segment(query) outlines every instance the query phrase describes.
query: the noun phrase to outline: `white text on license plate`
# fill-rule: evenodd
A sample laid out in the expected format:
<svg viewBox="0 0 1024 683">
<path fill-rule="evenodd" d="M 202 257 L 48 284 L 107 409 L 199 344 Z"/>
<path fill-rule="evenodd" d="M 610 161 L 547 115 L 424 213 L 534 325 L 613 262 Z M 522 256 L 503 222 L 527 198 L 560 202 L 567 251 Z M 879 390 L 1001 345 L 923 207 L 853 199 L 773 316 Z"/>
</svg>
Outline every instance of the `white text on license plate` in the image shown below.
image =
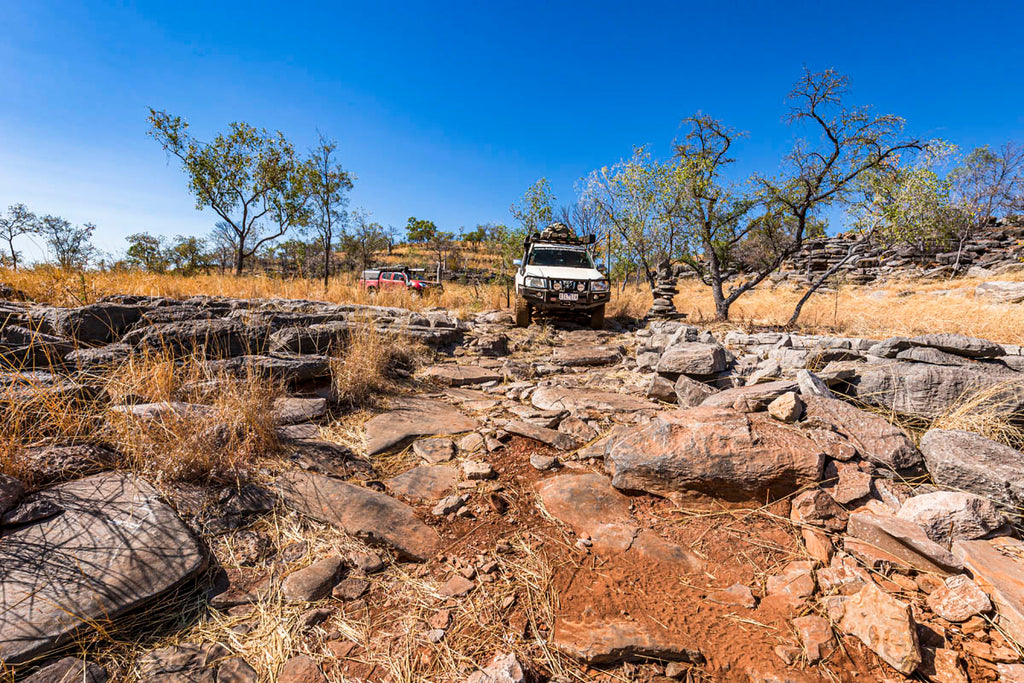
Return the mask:
<svg viewBox="0 0 1024 683">
<path fill-rule="evenodd" d="M 559 293 L 559 300 L 564 301 L 579 301 L 579 293 L 566 293 L 562 292 L 564 293 Z"/>
</svg>

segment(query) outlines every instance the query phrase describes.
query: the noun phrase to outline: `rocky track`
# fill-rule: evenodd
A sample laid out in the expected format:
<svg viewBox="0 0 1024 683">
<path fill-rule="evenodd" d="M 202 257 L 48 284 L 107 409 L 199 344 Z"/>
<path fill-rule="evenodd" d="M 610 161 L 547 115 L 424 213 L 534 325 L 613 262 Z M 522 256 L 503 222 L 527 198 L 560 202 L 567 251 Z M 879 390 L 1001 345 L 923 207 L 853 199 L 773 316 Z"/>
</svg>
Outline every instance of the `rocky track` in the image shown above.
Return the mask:
<svg viewBox="0 0 1024 683">
<path fill-rule="evenodd" d="M 291 301 L 120 297 L 74 310 L 0 301 L 0 397 L 6 409 L 47 396 L 73 396 L 140 425 L 204 416 L 211 408 L 200 401 L 110 401 L 95 378 L 149 349 L 204 362 L 213 380 L 252 371 L 287 386 L 272 415 L 283 452 L 229 485 L 150 481 L 125 465 L 118 444 L 96 437 L 25 445 L 34 473 L 30 482 L 0 475 L 0 661 L 11 680 L 280 681 L 525 680 L 852 681 L 1024 681 L 1024 545 L 1016 538 L 1024 483 L 1024 452 L 957 426 L 1019 425 L 1024 419 L 1024 350 L 951 333 L 875 340 L 768 333 L 715 335 L 675 321 L 597 332 L 567 324 L 515 329 L 507 312 L 489 312 L 461 322 L 450 314 Z M 351 412 L 329 388 L 332 355 L 366 327 L 430 347 L 433 360 L 370 411 Z"/>
</svg>

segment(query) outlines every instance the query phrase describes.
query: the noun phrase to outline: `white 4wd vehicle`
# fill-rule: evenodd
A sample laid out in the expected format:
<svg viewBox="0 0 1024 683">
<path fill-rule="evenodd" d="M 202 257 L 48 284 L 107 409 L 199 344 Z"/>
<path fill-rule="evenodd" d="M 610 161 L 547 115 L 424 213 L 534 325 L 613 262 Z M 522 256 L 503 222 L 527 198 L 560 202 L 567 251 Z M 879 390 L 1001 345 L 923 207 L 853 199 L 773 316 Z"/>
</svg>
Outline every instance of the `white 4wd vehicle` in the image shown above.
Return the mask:
<svg viewBox="0 0 1024 683">
<path fill-rule="evenodd" d="M 603 329 L 605 306 L 610 297 L 609 283 L 605 275 L 596 268 L 591 249 L 594 242 L 593 234 L 583 238 L 576 238 L 566 226 L 557 223 L 550 226 L 542 233 L 529 236 L 524 243 L 524 256 L 515 262 L 518 267 L 515 277 L 516 304 L 515 308 L 516 326 L 527 327 L 531 322 L 533 311 L 539 310 L 555 314 L 581 312 L 589 315 L 590 325 L 593 329 Z"/>
</svg>

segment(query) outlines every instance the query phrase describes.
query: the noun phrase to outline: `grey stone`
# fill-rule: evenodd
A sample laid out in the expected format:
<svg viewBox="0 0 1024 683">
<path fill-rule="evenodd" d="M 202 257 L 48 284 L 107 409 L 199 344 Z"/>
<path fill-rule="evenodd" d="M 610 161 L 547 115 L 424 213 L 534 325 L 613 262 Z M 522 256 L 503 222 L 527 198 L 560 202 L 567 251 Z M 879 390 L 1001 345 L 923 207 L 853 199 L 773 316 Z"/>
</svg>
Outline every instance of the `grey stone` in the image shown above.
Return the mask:
<svg viewBox="0 0 1024 683">
<path fill-rule="evenodd" d="M 987 301 L 992 303 L 1015 304 L 1024 302 L 1024 282 L 998 281 L 990 281 L 979 284 L 975 289 L 975 298 Z"/>
<path fill-rule="evenodd" d="M 296 510 L 310 517 L 335 525 L 347 533 L 373 542 L 384 543 L 394 548 L 401 556 L 420 561 L 428 560 L 439 549 L 440 540 L 436 532 L 419 520 L 412 508 L 384 494 L 328 477 L 304 472 L 289 472 L 279 479 L 286 502 Z"/>
<path fill-rule="evenodd" d="M 329 557 L 320 560 L 308 566 L 288 574 L 282 582 L 282 594 L 285 600 L 292 602 L 307 602 L 319 600 L 326 597 L 336 583 L 344 563 L 342 557 Z"/>
<path fill-rule="evenodd" d="M 453 491 L 458 481 L 458 472 L 454 467 L 445 465 L 426 465 L 413 468 L 387 481 L 386 485 L 391 493 L 412 499 L 425 500 L 439 500 Z"/>
<path fill-rule="evenodd" d="M 897 515 L 901 519 L 914 522 L 922 526 L 930 539 L 947 547 L 953 542 L 959 540 L 973 540 L 984 536 L 1002 527 L 1007 521 L 991 501 L 969 493 L 950 491 L 939 491 L 913 497 L 905 502 Z"/>
<path fill-rule="evenodd" d="M 18 504 L 24 494 L 24 486 L 20 480 L 6 475 L 0 474 L 0 516 Z"/>
<path fill-rule="evenodd" d="M 685 407 L 691 407 L 699 405 L 706 399 L 714 394 L 718 393 L 718 389 L 698 380 L 693 379 L 684 375 L 680 375 L 677 379 L 673 386 L 674 391 L 676 395 L 676 403 Z"/>
<path fill-rule="evenodd" d="M 961 430 L 931 429 L 921 438 L 920 447 L 932 479 L 937 485 L 952 487 L 990 499 L 1011 508 L 1010 513 L 1024 506 L 1024 453 L 975 433 Z"/>
<path fill-rule="evenodd" d="M 676 403 L 677 399 L 674 383 L 658 374 L 653 374 L 647 385 L 646 396 L 651 399 L 666 403 Z"/>
<path fill-rule="evenodd" d="M 847 528 L 847 549 L 851 549 L 855 544 L 849 543 L 850 539 L 857 539 L 868 545 L 873 556 L 884 554 L 882 558 L 893 564 L 903 565 L 922 572 L 936 573 L 942 575 L 963 570 L 963 563 L 945 547 L 930 539 L 921 526 L 913 522 L 892 516 L 855 512 L 850 515 Z"/>
<path fill-rule="evenodd" d="M 569 367 L 576 367 L 610 365 L 618 362 L 622 357 L 622 349 L 616 346 L 582 346 L 573 345 L 554 348 L 551 361 L 558 365 Z"/>
<path fill-rule="evenodd" d="M 418 439 L 412 443 L 413 452 L 428 464 L 435 464 L 449 461 L 455 456 L 454 442 L 448 438 L 438 438 Z M 472 433 L 460 440 L 460 450 L 478 450 L 483 444 L 482 438 L 477 433 Z M 480 441 L 475 448 L 470 447 L 474 443 L 467 440 L 474 436 Z M 463 447 L 464 441 L 467 447 Z"/>
<path fill-rule="evenodd" d="M 327 411 L 327 401 L 323 398 L 282 397 L 274 401 L 273 410 L 273 418 L 277 424 L 292 424 L 306 422 L 322 417 Z"/>
<path fill-rule="evenodd" d="M 690 376 L 707 377 L 723 371 L 726 367 L 726 354 L 724 348 L 716 344 L 706 344 L 698 342 L 681 342 L 669 348 L 662 355 L 657 367 L 658 374 L 685 374 Z"/>
<path fill-rule="evenodd" d="M 416 437 L 455 434 L 476 429 L 478 425 L 477 419 L 468 417 L 446 403 L 431 399 L 411 397 L 393 400 L 393 409 L 369 420 L 365 426 L 367 441 L 367 454 L 372 456 L 388 451 Z"/>
<path fill-rule="evenodd" d="M 781 425 L 763 414 L 745 414 L 729 409 L 700 406 L 658 414 L 649 424 L 631 431 L 612 446 L 606 459 L 606 466 L 613 475 L 613 486 L 623 490 L 639 490 L 660 495 L 690 490 L 732 500 L 762 499 L 767 495 L 786 495 L 820 479 L 824 463 L 824 455 L 816 444 L 797 430 Z"/>
<path fill-rule="evenodd" d="M 658 404 L 626 394 L 590 389 L 544 386 L 536 389 L 531 395 L 530 399 L 533 405 L 542 410 L 568 411 L 573 414 L 591 412 L 606 416 L 611 413 L 630 412 L 659 409 Z"/>
<path fill-rule="evenodd" d="M 455 387 L 501 381 L 502 377 L 498 372 L 475 365 L 461 365 L 449 363 L 428 367 L 423 372 L 423 376 L 447 386 Z"/>
<path fill-rule="evenodd" d="M 794 381 L 786 380 L 780 380 L 748 386 L 731 388 L 711 395 L 702 402 L 701 406 L 728 408 L 743 406 L 744 412 L 756 411 L 765 409 L 770 402 L 784 393 L 799 390 L 798 384 Z"/>
<path fill-rule="evenodd" d="M 573 437 L 563 432 L 538 426 L 519 420 L 509 420 L 504 427 L 505 431 L 511 434 L 534 440 L 564 451 L 575 449 L 578 445 Z"/>
<path fill-rule="evenodd" d="M 106 671 L 97 664 L 75 657 L 68 656 L 58 660 L 43 667 L 33 674 L 24 679 L 22 683 L 106 683 L 108 676 Z"/>
<path fill-rule="evenodd" d="M 207 564 L 200 545 L 173 511 L 149 484 L 129 475 L 112 473 L 93 476 L 52 488 L 44 494 L 65 511 L 45 521 L 8 532 L 0 540 L 0 605 L 0 631 L 6 636 L 0 644 L 0 662 L 15 663 L 35 658 L 61 645 L 91 624 L 113 620 L 200 572 Z"/>
<path fill-rule="evenodd" d="M 914 337 L 909 340 L 914 345 L 934 348 L 952 354 L 969 358 L 991 358 L 1002 355 L 1002 346 L 992 341 L 953 333 L 935 333 Z"/>
<path fill-rule="evenodd" d="M 813 373 L 805 369 L 799 369 L 796 373 L 796 378 L 799 388 L 800 395 L 804 398 L 813 397 L 830 398 L 834 397 L 831 391 L 822 379 Z"/>
<path fill-rule="evenodd" d="M 106 344 L 118 338 L 142 317 L 143 307 L 107 302 L 101 302 L 76 308 L 53 308 L 48 311 L 44 318 L 54 333 L 90 344 Z"/>
<path fill-rule="evenodd" d="M 905 432 L 879 416 L 859 409 L 848 403 L 835 399 L 809 397 L 806 403 L 806 418 L 826 424 L 853 445 L 862 458 L 891 469 L 900 470 L 912 468 L 922 463 L 922 457 Z"/>
</svg>

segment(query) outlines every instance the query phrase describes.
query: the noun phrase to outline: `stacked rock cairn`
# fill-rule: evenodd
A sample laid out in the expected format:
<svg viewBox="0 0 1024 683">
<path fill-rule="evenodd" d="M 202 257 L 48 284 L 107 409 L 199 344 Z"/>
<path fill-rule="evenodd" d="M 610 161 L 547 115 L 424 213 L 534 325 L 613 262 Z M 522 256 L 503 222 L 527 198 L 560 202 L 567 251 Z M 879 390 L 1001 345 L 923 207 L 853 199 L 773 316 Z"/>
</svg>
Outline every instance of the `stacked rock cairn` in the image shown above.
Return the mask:
<svg viewBox="0 0 1024 683">
<path fill-rule="evenodd" d="M 647 315 L 648 318 L 659 318 L 664 319 L 685 317 L 676 311 L 673 299 L 678 292 L 677 279 L 668 261 L 665 260 L 658 264 L 656 275 L 656 283 L 653 291 L 654 301 Z"/>
</svg>

